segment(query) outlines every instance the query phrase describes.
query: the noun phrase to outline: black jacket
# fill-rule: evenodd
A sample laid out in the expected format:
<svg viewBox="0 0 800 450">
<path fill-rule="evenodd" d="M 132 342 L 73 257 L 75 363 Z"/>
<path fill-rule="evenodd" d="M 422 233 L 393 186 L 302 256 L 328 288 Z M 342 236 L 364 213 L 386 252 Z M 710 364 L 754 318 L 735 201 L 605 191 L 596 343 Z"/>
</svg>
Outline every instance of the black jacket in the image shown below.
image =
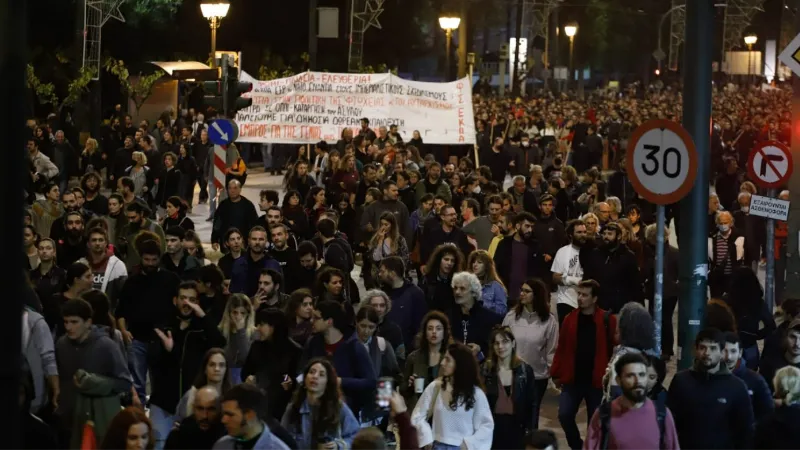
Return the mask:
<svg viewBox="0 0 800 450">
<path fill-rule="evenodd" d="M 526 362 L 521 362 L 519 366 L 512 369 L 513 377 L 512 400 L 514 404 L 514 416 L 517 425 L 522 433 L 536 428 L 534 414 L 539 411 L 537 393 L 533 369 Z M 496 368 L 490 368 L 488 359 L 481 367 L 481 374 L 484 380 L 486 398 L 493 412 L 499 396 L 498 389 L 502 389 L 499 383 Z"/>
<path fill-rule="evenodd" d="M 255 376 L 257 385 L 267 393 L 267 413 L 275 418 L 282 417 L 287 405 L 291 399 L 294 389 L 284 390 L 281 384 L 284 380 L 284 376 L 288 376 L 294 382 L 299 370 L 299 365 L 303 350 L 299 344 L 290 339 L 279 345 L 270 341 L 264 341 L 258 340 L 253 342 L 242 369 L 242 379 L 244 380 L 251 375 Z"/>
<path fill-rule="evenodd" d="M 168 321 L 162 329 L 165 333 L 170 332 L 174 341 L 172 351 L 167 351 L 160 339 L 156 338 L 151 344 L 148 352 L 149 366 L 151 370 L 151 383 L 152 391 L 149 403 L 158 406 L 169 414 L 174 414 L 181 398 L 191 387 L 198 373 L 203 370 L 202 364 L 205 353 L 213 347 L 225 348 L 226 340 L 210 316 L 206 315 L 202 318 L 192 316 L 189 325 L 186 329 L 181 330 L 180 326 L 181 320 L 174 314 L 172 319 Z"/>
<path fill-rule="evenodd" d="M 429 228 L 424 228 L 422 238 L 420 249 L 421 257 L 421 261 L 427 262 L 430 256 L 436 248 L 440 245 L 448 243 L 453 244 L 462 252 L 465 258 L 475 247 L 468 241 L 467 236 L 460 228 L 456 227 L 450 232 L 445 232 L 441 225 L 438 224 Z"/>
<path fill-rule="evenodd" d="M 525 242 L 528 248 L 527 267 L 527 271 L 526 278 L 531 277 L 539 277 L 547 283 L 551 278 L 549 270 L 551 264 L 544 261 L 544 254 L 541 250 L 540 245 L 537 239 L 533 238 Z M 495 251 L 494 258 L 495 266 L 497 274 L 505 286 L 510 286 L 511 267 L 516 262 L 512 260 L 512 246 L 515 239 L 513 235 L 503 239 L 499 242 Z"/>
<path fill-rule="evenodd" d="M 454 305 L 449 311 L 448 316 L 450 323 L 452 336 L 453 340 L 462 342 L 466 344 L 471 343 L 477 344 L 485 356 L 489 354 L 488 339 L 493 327 L 501 323 L 504 316 L 495 313 L 483 307 L 480 302 L 476 302 L 470 311 L 468 315 L 464 314 L 460 306 Z"/>
<path fill-rule="evenodd" d="M 164 270 L 158 270 L 156 273 L 148 274 L 143 272 L 134 274 L 128 277 L 123 286 L 115 314 L 117 318 L 126 320 L 126 327 L 136 340 L 147 342 L 156 337 L 153 331 L 154 327 L 161 327 L 174 312 L 173 298 L 180 283 L 179 277 L 174 273 Z"/>
<path fill-rule="evenodd" d="M 229 198 L 222 201 L 215 212 L 212 229 L 211 243 L 220 243 L 223 236 L 230 228 L 235 227 L 241 232 L 243 236 L 247 236 L 250 230 L 256 223 L 258 216 L 254 204 L 248 199 L 242 196 L 239 201 L 234 202 Z"/>
<path fill-rule="evenodd" d="M 166 440 L 164 448 L 170 450 L 174 449 L 197 450 L 211 449 L 216 441 L 227 434 L 224 425 L 220 422 L 213 423 L 208 430 L 202 430 L 198 425 L 194 416 L 189 416 L 181 421 L 179 427 L 171 431 Z"/>
<path fill-rule="evenodd" d="M 800 448 L 800 417 L 800 405 L 794 404 L 790 406 L 781 406 L 764 419 L 758 422 L 755 429 L 754 448 L 759 449 L 795 449 Z"/>
<path fill-rule="evenodd" d="M 681 448 L 686 449 L 752 449 L 754 419 L 753 410 L 745 383 L 730 372 L 723 362 L 718 372 L 713 374 L 693 369 L 682 371 L 676 374 L 670 385 L 667 398 L 667 405 L 672 413 Z"/>
<path fill-rule="evenodd" d="M 558 250 L 562 247 L 567 244 L 567 238 L 564 223 L 557 218 L 555 214 L 552 214 L 548 217 L 540 216 L 534 225 L 534 235 L 536 239 L 541 245 L 541 249 L 542 253 L 547 254 L 554 258 Z"/>
<path fill-rule="evenodd" d="M 593 279 L 600 284 L 598 299 L 598 305 L 603 309 L 618 313 L 625 304 L 633 301 L 643 304 L 641 279 L 637 260 L 633 252 L 624 245 L 620 244 L 614 251 L 604 248 L 588 248 L 580 253 L 580 261 L 584 271 L 583 280 Z M 591 247 L 592 243 L 587 243 L 587 247 Z"/>
</svg>

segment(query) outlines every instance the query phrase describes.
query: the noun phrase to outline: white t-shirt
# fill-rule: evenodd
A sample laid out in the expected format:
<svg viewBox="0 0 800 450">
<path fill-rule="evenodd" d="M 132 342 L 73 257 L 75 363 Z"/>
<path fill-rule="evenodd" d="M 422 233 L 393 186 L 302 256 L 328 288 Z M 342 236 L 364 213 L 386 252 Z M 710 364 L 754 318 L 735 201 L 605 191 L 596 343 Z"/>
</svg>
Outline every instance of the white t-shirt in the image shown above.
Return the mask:
<svg viewBox="0 0 800 450">
<path fill-rule="evenodd" d="M 583 278 L 583 269 L 580 264 L 579 257 L 580 249 L 569 244 L 557 250 L 551 269 L 552 273 L 558 273 L 564 276 Z M 557 303 L 562 303 L 570 305 L 574 308 L 578 307 L 576 286 L 570 286 L 558 285 L 557 296 Z"/>
</svg>

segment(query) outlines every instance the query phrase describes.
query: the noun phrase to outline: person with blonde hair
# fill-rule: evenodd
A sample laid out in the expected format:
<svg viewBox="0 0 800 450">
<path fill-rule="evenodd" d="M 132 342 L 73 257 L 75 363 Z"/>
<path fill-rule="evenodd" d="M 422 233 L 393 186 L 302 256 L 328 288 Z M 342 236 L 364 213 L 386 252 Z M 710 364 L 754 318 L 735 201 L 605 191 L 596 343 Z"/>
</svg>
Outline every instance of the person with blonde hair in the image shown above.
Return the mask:
<svg viewBox="0 0 800 450">
<path fill-rule="evenodd" d="M 783 449 L 800 448 L 800 427 L 796 427 L 800 420 L 800 369 L 793 366 L 787 366 L 778 370 L 773 380 L 775 391 L 774 397 L 776 405 L 776 410 L 762 420 L 758 422 L 755 429 L 754 444 L 753 448 L 760 449 Z"/>
<path fill-rule="evenodd" d="M 82 174 L 98 172 L 105 166 L 106 155 L 100 152 L 97 140 L 93 138 L 88 138 L 85 143 L 85 147 L 80 156 L 79 165 Z"/>
<path fill-rule="evenodd" d="M 226 340 L 225 352 L 226 358 L 230 365 L 231 379 L 234 385 L 242 382 L 241 375 L 242 368 L 247 358 L 255 329 L 255 312 L 251 300 L 246 295 L 237 293 L 231 295 L 226 305 L 222 319 L 219 325 L 219 329 Z"/>
</svg>

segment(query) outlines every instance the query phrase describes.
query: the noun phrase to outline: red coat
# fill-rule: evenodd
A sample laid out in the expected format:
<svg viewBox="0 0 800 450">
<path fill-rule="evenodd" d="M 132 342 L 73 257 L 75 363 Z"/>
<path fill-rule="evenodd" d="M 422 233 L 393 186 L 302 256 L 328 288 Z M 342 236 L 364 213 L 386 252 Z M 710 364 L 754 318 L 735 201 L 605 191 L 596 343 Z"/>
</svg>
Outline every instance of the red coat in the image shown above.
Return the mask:
<svg viewBox="0 0 800 450">
<path fill-rule="evenodd" d="M 566 316 L 560 329 L 558 345 L 551 370 L 551 376 L 563 384 L 571 384 L 574 380 L 576 346 L 577 348 L 577 329 L 579 309 L 577 309 Z M 614 338 L 617 322 L 616 317 L 612 314 L 609 318 L 608 330 L 606 330 L 604 319 L 605 311 L 597 307 L 594 314 L 594 320 L 596 325 L 595 354 L 592 382 L 593 387 L 602 389 L 602 380 L 611 356 L 608 350 L 607 331 L 611 333 L 612 345 Z"/>
</svg>

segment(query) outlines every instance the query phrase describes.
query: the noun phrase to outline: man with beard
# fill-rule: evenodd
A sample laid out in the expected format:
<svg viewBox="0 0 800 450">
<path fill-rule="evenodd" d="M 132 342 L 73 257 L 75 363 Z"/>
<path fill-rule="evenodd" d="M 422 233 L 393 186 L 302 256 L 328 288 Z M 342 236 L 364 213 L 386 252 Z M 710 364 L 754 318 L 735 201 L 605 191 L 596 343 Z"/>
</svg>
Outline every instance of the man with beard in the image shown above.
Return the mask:
<svg viewBox="0 0 800 450">
<path fill-rule="evenodd" d="M 85 256 L 87 251 L 87 245 L 84 236 L 84 220 L 82 215 L 76 211 L 71 211 L 66 213 L 64 217 L 65 221 L 66 235 L 57 241 L 57 259 L 59 267 L 67 267 L 74 262 Z"/>
<path fill-rule="evenodd" d="M 488 252 L 491 257 L 494 257 L 498 245 L 504 238 L 513 236 L 515 229 L 514 231 L 513 223 L 517 213 L 511 212 L 500 215 L 498 221 L 492 226 L 492 230 L 494 236 L 489 247 Z"/>
<path fill-rule="evenodd" d="M 37 245 L 40 262 L 39 266 L 29 272 L 29 276 L 39 299 L 48 299 L 57 293 L 62 292 L 66 279 L 66 270 L 57 265 L 56 256 L 56 242 L 49 238 L 42 238 Z"/>
<path fill-rule="evenodd" d="M 92 288 L 104 292 L 108 298 L 112 312 L 116 307 L 118 298 L 126 280 L 128 275 L 126 268 L 123 262 L 113 254 L 109 254 L 108 249 L 109 242 L 107 233 L 103 228 L 93 228 L 87 233 L 89 250 L 88 255 L 89 256 L 80 260 L 92 269 L 93 279 Z"/>
<path fill-rule="evenodd" d="M 557 296 L 557 312 L 559 324 L 563 323 L 564 317 L 578 307 L 576 286 L 582 281 L 584 272 L 579 259 L 581 249 L 587 242 L 586 224 L 581 220 L 577 219 L 569 222 L 566 229 L 570 242 L 558 250 L 553 261 L 551 269 L 553 284 L 558 285 Z"/>
<path fill-rule="evenodd" d="M 380 183 L 378 180 L 378 170 L 376 164 L 369 163 L 364 166 L 363 171 L 363 175 L 357 187 L 355 201 L 354 205 L 363 205 L 365 202 L 367 190 L 371 188 L 380 188 Z M 369 228 L 367 231 L 372 231 Z"/>
<path fill-rule="evenodd" d="M 126 136 L 124 140 L 124 146 L 115 151 L 111 165 L 111 174 L 108 178 L 115 183 L 121 178 L 125 176 L 125 169 L 132 165 L 132 155 L 134 151 L 136 151 L 134 140 L 132 136 Z"/>
<path fill-rule="evenodd" d="M 638 264 L 634 253 L 625 245 L 621 243 L 622 229 L 616 222 L 611 222 L 602 230 L 603 242 L 601 247 L 585 252 L 581 252 L 580 262 L 584 269 L 584 278 L 597 280 L 600 284 L 599 304 L 601 308 L 611 311 L 616 314 L 628 302 L 634 302 L 643 303 L 643 295 Z"/>
<path fill-rule="evenodd" d="M 215 251 L 219 251 L 220 245 L 220 239 L 227 230 L 234 227 L 245 233 L 250 231 L 255 225 L 258 217 L 254 204 L 248 199 L 241 195 L 242 186 L 240 181 L 232 178 L 228 183 L 228 198 L 221 201 L 213 216 L 213 221 L 211 238 L 212 246 Z"/>
<path fill-rule="evenodd" d="M 175 273 L 183 280 L 198 280 L 198 269 L 204 265 L 198 258 L 189 254 L 184 250 L 183 243 L 186 232 L 182 227 L 174 226 L 165 231 L 166 245 L 166 252 L 161 259 L 161 265 L 164 269 Z"/>
<path fill-rule="evenodd" d="M 297 285 L 305 287 L 313 286 L 316 279 L 316 274 L 322 265 L 318 258 L 318 251 L 316 245 L 310 241 L 303 241 L 298 245 L 297 254 L 299 263 L 299 267 L 296 273 L 292 273 L 291 277 L 295 279 Z"/>
<path fill-rule="evenodd" d="M 101 183 L 99 175 L 95 171 L 85 174 L 81 181 L 81 187 L 85 194 L 85 200 L 83 206 L 83 208 L 98 216 L 103 216 L 108 214 L 108 199 L 100 193 Z"/>
<path fill-rule="evenodd" d="M 272 205 L 268 208 L 265 215 L 259 217 L 258 224 L 264 223 L 265 224 L 264 228 L 270 231 L 273 226 L 280 225 L 284 225 L 286 235 L 284 239 L 287 247 L 293 249 L 297 249 L 297 239 L 291 231 L 291 227 L 284 219 L 281 209 L 277 206 Z M 273 250 L 275 244 L 271 237 L 271 233 L 269 233 L 267 238 L 270 238 L 268 249 L 269 251 Z"/>
<path fill-rule="evenodd" d="M 707 328 L 698 333 L 694 342 L 695 358 L 693 367 L 677 373 L 670 384 L 667 399 L 667 405 L 673 414 L 680 444 L 683 448 L 694 449 L 747 449 L 752 448 L 754 429 L 754 415 L 747 388 L 744 382 L 732 374 L 723 360 L 723 350 L 725 346 L 725 338 L 722 332 L 713 328 Z"/>
<path fill-rule="evenodd" d="M 609 403 L 605 403 L 598 408 L 592 417 L 588 427 L 585 449 L 655 449 L 676 450 L 680 448 L 672 414 L 664 405 L 655 403 L 646 397 L 647 373 L 648 362 L 642 353 L 627 353 L 619 358 L 615 364 L 617 384 L 621 387 L 623 395 Z"/>
<path fill-rule="evenodd" d="M 434 249 L 441 245 L 450 243 L 456 246 L 464 255 L 468 255 L 475 247 L 470 243 L 466 234 L 456 225 L 457 217 L 456 209 L 450 205 L 446 205 L 441 208 L 440 215 L 441 223 L 433 225 L 431 228 L 423 230 L 422 240 L 420 249 L 421 255 L 421 261 L 427 261 Z"/>
<path fill-rule="evenodd" d="M 192 414 L 183 420 L 170 432 L 165 444 L 165 449 L 184 449 L 188 450 L 201 449 L 211 449 L 215 442 L 225 435 L 226 431 L 220 420 L 220 413 L 219 409 L 220 395 L 214 387 L 206 386 L 197 390 L 192 407 Z"/>
<path fill-rule="evenodd" d="M 122 202 L 123 208 L 132 203 L 138 203 L 144 208 L 144 217 L 153 217 L 153 214 L 145 199 L 135 196 L 135 184 L 131 177 L 121 177 L 117 183 L 117 191 L 122 197 Z"/>
<path fill-rule="evenodd" d="M 279 262 L 283 274 L 292 274 L 295 270 L 299 268 L 299 260 L 296 249 L 296 241 L 289 233 L 288 227 L 282 223 L 277 223 L 270 226 L 270 231 L 272 247 L 269 251 L 270 256 Z M 288 276 L 286 282 L 285 291 L 290 293 L 296 289 L 304 286 L 297 283 L 296 277 Z M 293 249 L 289 244 L 290 238 L 295 244 Z"/>
<path fill-rule="evenodd" d="M 263 227 L 255 226 L 250 231 L 248 241 L 248 252 L 244 255 L 235 261 L 231 270 L 231 278 L 230 293 L 243 293 L 249 297 L 253 297 L 258 290 L 258 281 L 260 274 L 263 269 L 271 269 L 281 273 L 281 267 L 279 262 L 271 257 L 266 251 L 267 239 L 267 232 Z"/>
<path fill-rule="evenodd" d="M 544 280 L 549 278 L 548 268 L 549 263 L 545 261 L 544 256 L 540 250 L 538 241 L 533 237 L 533 228 L 536 220 L 534 216 L 527 212 L 522 212 L 515 217 L 513 224 L 515 231 L 513 237 L 504 239 L 499 242 L 493 258 L 498 276 L 508 289 L 508 298 L 514 299 L 519 298 L 520 289 L 525 280 L 531 277 L 538 277 Z"/>
<path fill-rule="evenodd" d="M 286 306 L 290 298 L 288 294 L 283 293 L 283 278 L 281 274 L 271 269 L 263 269 L 258 278 L 258 290 L 251 300 L 254 308 L 258 310 L 262 309 L 273 308 L 283 310 Z"/>
<path fill-rule="evenodd" d="M 226 341 L 211 317 L 205 313 L 200 305 L 197 285 L 196 281 L 183 281 L 174 292 L 173 302 L 174 308 L 172 314 L 167 316 L 167 320 L 154 330 L 161 344 L 151 347 L 153 353 L 150 357 L 151 380 L 152 392 L 150 399 L 150 414 L 157 447 L 162 448 L 174 423 L 178 404 L 182 396 L 190 389 L 197 374 L 205 370 L 203 363 L 207 351 L 214 347 L 225 348 Z"/>
<path fill-rule="evenodd" d="M 50 228 L 49 237 L 54 240 L 57 241 L 63 240 L 67 235 L 66 228 L 66 213 L 75 211 L 80 213 L 80 208 L 74 193 L 70 191 L 66 191 L 61 194 L 61 199 L 65 214 L 59 218 L 54 220 Z M 84 217 L 84 222 L 88 218 Z"/>
<path fill-rule="evenodd" d="M 412 240 L 409 234 L 409 212 L 406 206 L 399 199 L 399 191 L 396 182 L 388 180 L 383 183 L 383 198 L 369 205 L 365 210 L 361 220 L 361 224 L 362 228 L 370 230 L 378 230 L 380 223 L 380 218 L 384 212 L 391 212 L 395 217 L 400 236 L 403 236 L 408 241 Z"/>
<path fill-rule="evenodd" d="M 161 246 L 154 235 L 150 234 L 142 237 L 138 250 L 141 255 L 141 270 L 129 276 L 122 288 L 115 313 L 123 339 L 128 347 L 128 362 L 135 388 L 140 399 L 145 399 L 148 364 L 148 348 L 151 341 L 155 339 L 154 328 L 163 324 L 173 313 L 171 305 L 173 295 L 177 290 L 180 280 L 176 274 L 159 268 L 160 258 L 162 254 Z"/>
<path fill-rule="evenodd" d="M 140 262 L 140 257 L 135 244 L 138 235 L 143 232 L 153 233 L 158 239 L 162 253 L 166 248 L 165 244 L 166 240 L 164 232 L 159 224 L 150 219 L 145 218 L 146 212 L 145 208 L 139 202 L 133 202 L 125 206 L 125 211 L 127 222 L 118 237 L 120 253 L 124 255 L 124 260 L 129 273 L 133 271 Z"/>
<path fill-rule="evenodd" d="M 769 414 L 773 412 L 775 406 L 769 386 L 764 377 L 757 372 L 748 368 L 742 357 L 740 338 L 736 332 L 725 332 L 725 345 L 723 355 L 724 361 L 731 373 L 743 381 L 747 387 L 753 409 L 756 422 L 766 418 Z"/>
<path fill-rule="evenodd" d="M 426 179 L 418 181 L 416 188 L 416 196 L 418 203 L 424 194 L 429 193 L 435 196 L 440 195 L 446 199 L 447 203 L 451 202 L 452 194 L 449 186 L 441 178 L 442 167 L 438 162 L 434 161 L 430 165 L 426 174 Z"/>
</svg>

